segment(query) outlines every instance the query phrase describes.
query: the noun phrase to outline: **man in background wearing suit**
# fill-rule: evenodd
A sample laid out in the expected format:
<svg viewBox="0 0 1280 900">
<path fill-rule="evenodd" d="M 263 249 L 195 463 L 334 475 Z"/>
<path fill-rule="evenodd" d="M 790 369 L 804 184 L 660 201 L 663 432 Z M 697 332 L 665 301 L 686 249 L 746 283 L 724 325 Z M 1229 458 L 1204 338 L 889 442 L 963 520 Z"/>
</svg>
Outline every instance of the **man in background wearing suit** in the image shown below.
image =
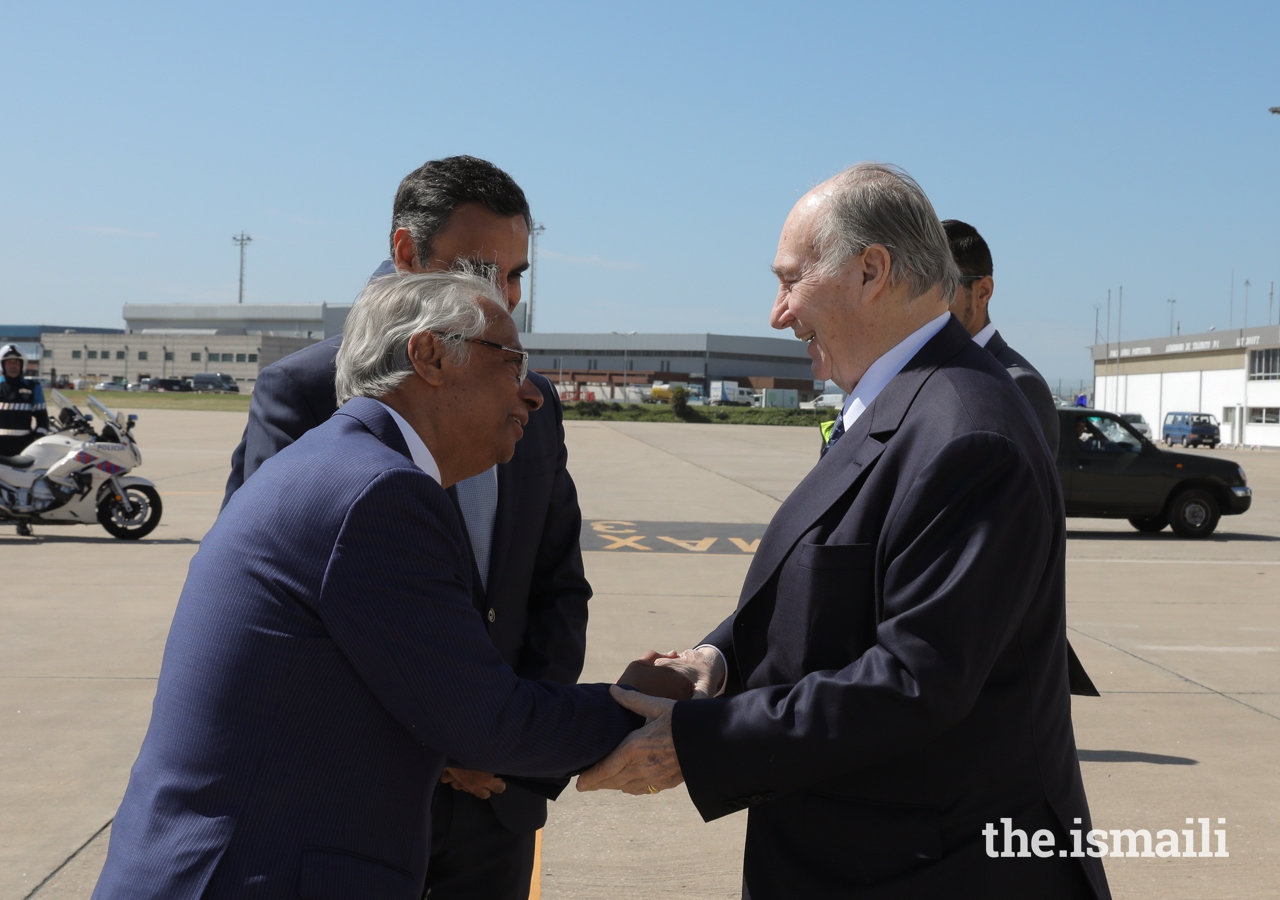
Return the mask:
<svg viewBox="0 0 1280 900">
<path fill-rule="evenodd" d="M 816 379 L 832 379 L 850 396 L 827 452 L 780 506 L 753 559 L 735 612 L 681 660 L 706 672 L 710 698 L 676 702 L 613 689 L 616 699 L 650 720 L 578 781 L 578 788 L 653 793 L 683 782 L 706 821 L 748 808 L 743 896 L 752 900 L 963 897 L 1108 898 L 1100 860 L 1073 851 L 1069 830 L 1091 828 L 1073 734 L 1065 661 L 1065 528 L 1059 479 L 1030 407 L 1001 364 L 974 342 L 948 309 L 958 276 L 941 223 L 918 183 L 892 165 L 859 164 L 812 190 L 795 205 L 784 226 L 773 268 L 780 284 L 770 323 L 807 342 Z M 1003 824 L 1015 844 L 1006 858 L 996 834 Z"/>
<path fill-rule="evenodd" d="M 454 490 L 477 562 L 475 590 L 493 644 L 521 677 L 575 684 L 583 664 L 590 586 L 585 579 L 579 543 L 581 520 L 574 484 L 567 470 L 560 399 L 547 379 L 530 372 L 529 380 L 543 395 L 511 460 L 459 483 Z M 478 264 L 493 271 L 509 310 L 520 301 L 522 273 L 528 268 L 528 236 L 532 221 L 524 193 L 509 175 L 486 161 L 461 155 L 429 162 L 404 178 L 395 197 L 391 227 L 391 259 L 375 273 L 441 271 L 462 262 Z M 473 772 L 450 766 L 443 777 L 453 790 L 437 790 L 434 808 L 436 838 L 429 877 L 432 900 L 522 900 L 527 897 L 534 860 L 535 833 L 546 821 L 546 799 L 486 772 Z M 264 462 L 335 413 L 334 365 L 343 338 L 337 335 L 264 368 L 255 384 L 245 436 L 235 451 L 224 505 Z"/>
<path fill-rule="evenodd" d="M 1029 362 L 1006 343 L 991 321 L 988 309 L 994 290 L 993 260 L 987 243 L 974 227 L 958 220 L 950 219 L 942 221 L 961 278 L 950 308 L 978 345 L 986 348 L 1004 366 L 1029 403 L 1043 432 L 1051 454 L 1056 457 L 1059 445 L 1060 429 L 1059 415 L 1047 382 Z M 1101 696 L 1068 641 L 1067 656 L 1069 683 L 1072 695 Z"/>
<path fill-rule="evenodd" d="M 427 871 L 432 822 L 430 806 L 447 758 L 475 768 L 531 777 L 560 777 L 599 759 L 639 722 L 611 701 L 603 685 L 565 686 L 518 677 L 492 644 L 472 590 L 473 564 L 462 522 L 444 489 L 510 458 L 543 394 L 526 380 L 528 359 L 499 291 L 486 279 L 450 272 L 380 278 L 365 289 L 349 320 L 336 371 L 339 412 L 273 457 L 237 492 L 203 540 L 193 561 L 169 633 L 150 724 L 114 825 L 95 899 L 303 898 L 420 900 Z"/>
</svg>

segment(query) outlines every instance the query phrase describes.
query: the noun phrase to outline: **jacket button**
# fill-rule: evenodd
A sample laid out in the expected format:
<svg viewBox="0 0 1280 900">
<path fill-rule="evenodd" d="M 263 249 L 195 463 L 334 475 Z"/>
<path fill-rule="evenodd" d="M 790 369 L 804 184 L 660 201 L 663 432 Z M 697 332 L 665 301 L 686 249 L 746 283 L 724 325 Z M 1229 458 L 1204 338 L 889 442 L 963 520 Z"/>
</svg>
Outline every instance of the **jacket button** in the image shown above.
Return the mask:
<svg viewBox="0 0 1280 900">
<path fill-rule="evenodd" d="M 487 620 L 491 623 L 495 622 L 496 616 L 495 610 L 493 608 L 489 608 L 487 615 Z"/>
<path fill-rule="evenodd" d="M 732 811 L 738 811 L 743 809 L 743 805 L 736 801 L 731 800 L 726 802 L 726 808 Z"/>
</svg>

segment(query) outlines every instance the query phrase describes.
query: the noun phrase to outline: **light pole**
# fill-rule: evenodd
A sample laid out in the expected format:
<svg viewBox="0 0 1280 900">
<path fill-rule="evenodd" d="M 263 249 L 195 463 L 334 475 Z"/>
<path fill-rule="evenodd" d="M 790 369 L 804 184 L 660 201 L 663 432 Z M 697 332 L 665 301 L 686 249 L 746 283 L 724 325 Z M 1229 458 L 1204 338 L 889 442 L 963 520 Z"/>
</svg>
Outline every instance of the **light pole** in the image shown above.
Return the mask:
<svg viewBox="0 0 1280 900">
<path fill-rule="evenodd" d="M 124 380 L 127 388 L 128 380 L 129 345 L 125 344 L 124 347 L 125 355 L 124 376 Z"/>
<path fill-rule="evenodd" d="M 1170 336 L 1174 336 L 1174 316 L 1177 302 L 1176 298 L 1170 298 L 1166 300 L 1170 305 Z"/>
<path fill-rule="evenodd" d="M 209 351 L 207 345 L 204 348 L 204 370 L 207 374 L 208 370 Z"/>
<path fill-rule="evenodd" d="M 538 236 L 545 231 L 545 225 L 535 222 L 530 232 L 531 247 L 530 260 L 529 298 L 525 316 L 525 333 L 532 333 L 533 329 L 536 282 L 537 247 Z"/>
<path fill-rule="evenodd" d="M 248 243 L 252 242 L 252 237 L 247 235 L 242 231 L 239 235 L 233 236 L 232 239 L 239 247 L 240 255 L 239 284 L 238 303 L 243 305 L 244 264 L 245 256 L 245 249 Z"/>
<path fill-rule="evenodd" d="M 162 345 L 162 378 L 167 378 L 167 371 L 168 351 L 166 345 Z"/>
<path fill-rule="evenodd" d="M 1247 278 L 1244 282 L 1244 305 L 1242 330 L 1247 328 L 1248 299 L 1250 282 Z"/>
</svg>

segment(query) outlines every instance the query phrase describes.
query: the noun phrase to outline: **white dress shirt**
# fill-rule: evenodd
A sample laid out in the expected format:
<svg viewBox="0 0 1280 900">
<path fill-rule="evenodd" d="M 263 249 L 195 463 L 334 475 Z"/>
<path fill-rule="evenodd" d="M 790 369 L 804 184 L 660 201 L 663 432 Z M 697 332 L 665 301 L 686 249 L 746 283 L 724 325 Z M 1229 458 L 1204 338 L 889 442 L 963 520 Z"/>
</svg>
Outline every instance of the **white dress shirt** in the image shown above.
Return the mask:
<svg viewBox="0 0 1280 900">
<path fill-rule="evenodd" d="M 986 345 L 994 334 L 996 330 L 994 323 L 989 323 L 975 335 L 973 337 L 974 342 L 985 349 Z"/>
<path fill-rule="evenodd" d="M 413 462 L 423 471 L 439 483 L 441 482 L 441 475 L 437 464 L 422 439 L 403 417 L 389 406 L 380 401 L 376 401 L 390 414 L 400 430 L 409 449 Z"/>
<path fill-rule="evenodd" d="M 845 432 L 851 431 L 852 426 L 878 395 L 919 351 L 922 347 L 944 327 L 951 315 L 948 310 L 915 331 L 871 364 L 848 397 L 842 414 Z"/>
</svg>

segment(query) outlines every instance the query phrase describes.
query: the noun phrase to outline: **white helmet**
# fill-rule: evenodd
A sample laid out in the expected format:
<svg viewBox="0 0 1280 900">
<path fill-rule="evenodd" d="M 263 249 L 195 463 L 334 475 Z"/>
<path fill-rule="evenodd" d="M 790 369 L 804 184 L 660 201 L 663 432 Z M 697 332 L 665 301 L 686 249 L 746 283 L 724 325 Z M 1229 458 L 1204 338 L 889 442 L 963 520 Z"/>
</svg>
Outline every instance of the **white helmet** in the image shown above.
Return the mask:
<svg viewBox="0 0 1280 900">
<path fill-rule="evenodd" d="M 25 368 L 25 355 L 20 351 L 16 345 L 12 344 L 8 344 L 0 348 L 0 364 L 10 359 L 17 359 L 22 361 Z"/>
</svg>

